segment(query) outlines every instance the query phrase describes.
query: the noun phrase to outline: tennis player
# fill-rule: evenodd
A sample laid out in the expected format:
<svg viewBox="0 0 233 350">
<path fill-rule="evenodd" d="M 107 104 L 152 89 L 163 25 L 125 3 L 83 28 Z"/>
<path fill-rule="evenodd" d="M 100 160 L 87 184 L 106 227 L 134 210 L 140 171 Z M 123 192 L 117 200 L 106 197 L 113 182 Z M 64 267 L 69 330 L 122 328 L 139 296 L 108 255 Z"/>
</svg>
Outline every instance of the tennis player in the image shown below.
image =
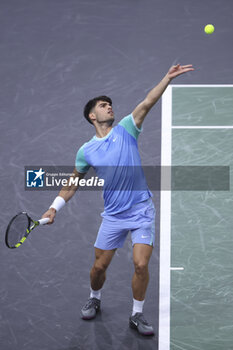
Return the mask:
<svg viewBox="0 0 233 350">
<path fill-rule="evenodd" d="M 183 66 L 179 64 L 171 67 L 160 83 L 151 90 L 142 102 L 137 105 L 133 112 L 122 119 L 117 125 L 113 128 L 114 116 L 111 99 L 106 96 L 100 96 L 89 101 L 84 108 L 84 116 L 95 128 L 96 135 L 78 150 L 74 172 L 79 179 L 83 178 L 91 166 L 94 168 L 98 177 L 105 180 L 103 193 L 104 203 L 104 212 L 101 214 L 103 218 L 95 243 L 95 261 L 90 272 L 90 297 L 81 310 L 82 318 L 88 320 L 95 318 L 96 314 L 100 309 L 101 301 L 101 290 L 106 278 L 106 271 L 117 249 L 122 247 L 130 230 L 133 249 L 133 260 L 135 271 L 132 280 L 133 304 L 132 313 L 129 319 L 129 325 L 143 335 L 154 335 L 153 327 L 147 322 L 143 314 L 143 307 L 149 279 L 148 265 L 155 242 L 155 208 L 151 198 L 152 194 L 147 186 L 141 166 L 141 162 L 137 144 L 138 137 L 142 130 L 142 124 L 145 117 L 161 96 L 172 79 L 186 72 L 193 71 L 192 65 Z M 56 214 L 74 194 L 78 187 L 74 184 L 67 188 L 63 188 L 50 207 L 41 218 L 49 217 L 52 224 Z"/>
</svg>

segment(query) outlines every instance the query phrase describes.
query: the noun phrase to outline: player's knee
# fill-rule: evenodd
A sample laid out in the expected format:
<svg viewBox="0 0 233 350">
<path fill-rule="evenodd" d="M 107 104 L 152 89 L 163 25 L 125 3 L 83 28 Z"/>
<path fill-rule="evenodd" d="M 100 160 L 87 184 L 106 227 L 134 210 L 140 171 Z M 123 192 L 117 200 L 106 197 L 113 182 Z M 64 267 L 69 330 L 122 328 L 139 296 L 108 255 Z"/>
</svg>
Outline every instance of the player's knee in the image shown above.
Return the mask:
<svg viewBox="0 0 233 350">
<path fill-rule="evenodd" d="M 147 275 L 148 271 L 148 263 L 143 261 L 138 261 L 140 262 L 136 262 L 134 263 L 135 269 L 135 273 L 140 276 L 142 276 Z"/>
<path fill-rule="evenodd" d="M 101 274 L 105 273 L 105 272 L 107 268 L 107 264 L 106 264 L 102 262 L 96 262 L 93 267 L 94 273 L 98 275 L 102 275 Z"/>
</svg>

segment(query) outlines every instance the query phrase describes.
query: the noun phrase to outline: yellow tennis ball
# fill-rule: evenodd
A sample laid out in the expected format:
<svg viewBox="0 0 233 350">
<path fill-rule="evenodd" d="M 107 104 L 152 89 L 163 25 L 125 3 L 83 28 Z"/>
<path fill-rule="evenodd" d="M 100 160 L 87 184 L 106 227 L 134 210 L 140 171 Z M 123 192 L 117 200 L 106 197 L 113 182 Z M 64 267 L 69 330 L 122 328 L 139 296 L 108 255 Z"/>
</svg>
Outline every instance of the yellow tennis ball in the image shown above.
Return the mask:
<svg viewBox="0 0 233 350">
<path fill-rule="evenodd" d="M 209 25 L 206 25 L 204 29 L 206 34 L 212 34 L 213 33 L 215 29 L 213 25 L 211 24 L 207 24 Z"/>
</svg>

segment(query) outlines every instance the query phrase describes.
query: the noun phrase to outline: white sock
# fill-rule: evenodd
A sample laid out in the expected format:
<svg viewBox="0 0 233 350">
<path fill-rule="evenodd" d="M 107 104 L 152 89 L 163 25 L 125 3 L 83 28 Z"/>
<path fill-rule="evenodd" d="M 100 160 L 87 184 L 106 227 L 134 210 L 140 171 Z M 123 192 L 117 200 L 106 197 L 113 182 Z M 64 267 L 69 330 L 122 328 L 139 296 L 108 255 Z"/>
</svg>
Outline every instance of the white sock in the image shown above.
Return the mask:
<svg viewBox="0 0 233 350">
<path fill-rule="evenodd" d="M 90 294 L 90 298 L 95 298 L 100 300 L 101 298 L 101 289 L 100 289 L 96 291 L 94 290 L 90 287 L 90 292 L 91 290 Z"/>
<path fill-rule="evenodd" d="M 138 313 L 142 313 L 143 312 L 143 308 L 144 302 L 146 300 L 140 301 L 133 299 L 133 308 L 132 315 L 133 317 L 136 313 L 140 312 Z"/>
</svg>

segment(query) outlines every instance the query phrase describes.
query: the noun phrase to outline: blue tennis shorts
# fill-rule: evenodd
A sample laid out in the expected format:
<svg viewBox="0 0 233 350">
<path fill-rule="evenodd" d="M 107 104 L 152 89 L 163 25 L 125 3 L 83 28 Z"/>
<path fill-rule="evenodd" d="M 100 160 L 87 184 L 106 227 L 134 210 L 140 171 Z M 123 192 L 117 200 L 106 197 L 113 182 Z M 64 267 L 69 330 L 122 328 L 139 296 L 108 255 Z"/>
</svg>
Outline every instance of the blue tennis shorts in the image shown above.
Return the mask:
<svg viewBox="0 0 233 350">
<path fill-rule="evenodd" d="M 123 247 L 126 238 L 129 231 L 131 232 L 131 238 L 133 247 L 135 243 L 141 243 L 149 245 L 154 247 L 155 241 L 155 217 L 156 213 L 155 208 L 153 202 L 150 197 L 148 200 L 138 203 L 133 206 L 129 209 L 115 215 L 108 215 L 104 213 L 102 214 L 103 218 L 94 246 L 97 248 L 104 250 L 110 250 Z"/>
</svg>

